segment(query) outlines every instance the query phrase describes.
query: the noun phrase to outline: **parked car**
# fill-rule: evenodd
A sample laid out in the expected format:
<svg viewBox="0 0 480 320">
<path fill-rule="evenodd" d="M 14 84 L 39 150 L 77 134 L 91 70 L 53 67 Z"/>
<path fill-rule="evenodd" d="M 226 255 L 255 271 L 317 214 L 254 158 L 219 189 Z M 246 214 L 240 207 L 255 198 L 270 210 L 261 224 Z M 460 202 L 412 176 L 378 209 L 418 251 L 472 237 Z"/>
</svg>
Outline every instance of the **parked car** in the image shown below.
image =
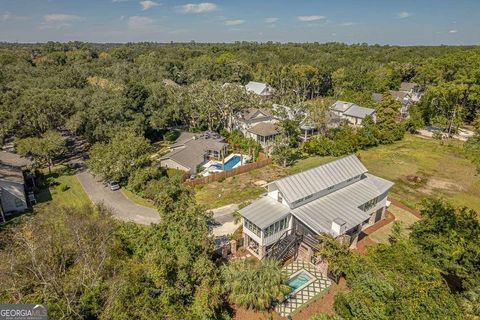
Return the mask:
<svg viewBox="0 0 480 320">
<path fill-rule="evenodd" d="M 120 185 L 115 181 L 109 181 L 108 185 L 110 189 L 110 190 L 115 191 L 120 189 Z"/>
</svg>

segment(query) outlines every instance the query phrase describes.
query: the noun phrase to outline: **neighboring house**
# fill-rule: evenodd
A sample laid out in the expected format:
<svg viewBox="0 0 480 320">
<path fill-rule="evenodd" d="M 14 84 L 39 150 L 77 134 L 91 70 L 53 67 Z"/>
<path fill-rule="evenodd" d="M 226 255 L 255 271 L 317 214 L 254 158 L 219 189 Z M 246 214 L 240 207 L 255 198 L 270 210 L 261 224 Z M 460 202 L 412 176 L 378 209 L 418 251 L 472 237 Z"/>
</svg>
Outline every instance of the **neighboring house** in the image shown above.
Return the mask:
<svg viewBox="0 0 480 320">
<path fill-rule="evenodd" d="M 309 261 L 313 261 L 313 254 L 319 243 L 318 236 L 323 233 L 329 234 L 354 247 L 363 229 L 384 218 L 388 192 L 393 183 L 384 179 L 371 175 L 355 155 L 351 155 L 320 166 L 273 182 L 267 185 L 268 193 L 248 206 L 239 210 L 243 224 L 243 234 L 245 247 L 257 258 L 274 257 L 281 260 L 296 255 L 301 255 Z"/>
<path fill-rule="evenodd" d="M 188 172 L 192 174 L 196 174 L 199 167 L 211 159 L 223 159 L 227 154 L 227 148 L 228 144 L 224 142 L 226 139 L 217 133 L 207 131 L 202 133 L 196 133 L 182 132 L 177 140 L 170 147 L 170 152 L 160 158 L 160 163 L 162 167 L 172 168 Z"/>
<path fill-rule="evenodd" d="M 23 211 L 27 209 L 28 205 L 25 190 L 25 182 L 22 168 L 32 162 L 15 154 L 8 152 L 0 151 L 0 205 L 1 217 L 6 213 Z"/>
<path fill-rule="evenodd" d="M 402 82 L 399 91 L 391 90 L 389 92 L 394 98 L 401 103 L 400 114 L 402 118 L 408 118 L 409 114 L 409 109 L 412 104 L 419 102 L 424 91 L 422 86 L 416 83 L 412 83 Z M 381 101 L 382 95 L 381 93 L 374 93 L 371 98 L 378 103 Z"/>
<path fill-rule="evenodd" d="M 400 86 L 400 87 L 399 91 L 403 92 L 408 93 L 411 98 L 412 102 L 416 102 L 420 101 L 422 94 L 423 96 L 424 89 L 420 84 L 416 83 L 402 82 Z"/>
<path fill-rule="evenodd" d="M 401 106 L 399 111 L 402 118 L 407 118 L 408 116 L 408 111 L 413 102 L 410 94 L 406 92 L 400 91 L 396 91 L 390 90 L 389 92 L 395 99 L 395 100 L 400 102 Z M 375 102 L 380 103 L 382 98 L 383 94 L 379 93 L 375 93 L 371 95 L 373 96 L 372 97 Z"/>
<path fill-rule="evenodd" d="M 282 119 L 297 120 L 299 121 L 300 135 L 300 139 L 305 141 L 309 139 L 313 134 L 317 132 L 318 128 L 316 124 L 311 120 L 310 114 L 308 111 L 300 110 L 296 110 L 285 105 L 273 104 L 273 109 L 275 113 L 275 118 L 278 120 Z"/>
<path fill-rule="evenodd" d="M 273 95 L 274 89 L 270 86 L 268 84 L 257 82 L 251 81 L 245 85 L 245 90 L 246 88 L 247 92 L 251 92 L 259 96 L 264 97 L 269 97 Z"/>
<path fill-rule="evenodd" d="M 251 138 L 260 143 L 263 148 L 268 152 L 269 147 L 272 146 L 276 136 L 282 132 L 282 128 L 278 124 L 266 122 L 262 122 L 254 125 L 247 129 L 246 137 Z"/>
<path fill-rule="evenodd" d="M 277 135 L 281 133 L 281 128 L 277 123 L 277 121 L 271 113 L 265 110 L 256 108 L 247 108 L 240 111 L 233 116 L 232 123 L 232 127 L 241 131 L 245 137 L 253 139 L 261 144 L 264 149 L 268 149 L 273 143 L 273 141 Z"/>
<path fill-rule="evenodd" d="M 240 130 L 244 135 L 248 135 L 247 134 L 248 129 L 257 124 L 262 123 L 275 123 L 277 122 L 271 113 L 265 110 L 256 108 L 246 108 L 233 115 L 232 122 L 232 128 Z"/>
<path fill-rule="evenodd" d="M 372 116 L 374 122 L 376 119 L 376 113 L 375 109 L 368 108 L 362 107 L 350 102 L 341 101 L 337 101 L 329 108 L 333 113 L 343 119 L 347 120 L 351 125 L 356 126 L 361 126 L 363 121 L 366 116 Z"/>
</svg>

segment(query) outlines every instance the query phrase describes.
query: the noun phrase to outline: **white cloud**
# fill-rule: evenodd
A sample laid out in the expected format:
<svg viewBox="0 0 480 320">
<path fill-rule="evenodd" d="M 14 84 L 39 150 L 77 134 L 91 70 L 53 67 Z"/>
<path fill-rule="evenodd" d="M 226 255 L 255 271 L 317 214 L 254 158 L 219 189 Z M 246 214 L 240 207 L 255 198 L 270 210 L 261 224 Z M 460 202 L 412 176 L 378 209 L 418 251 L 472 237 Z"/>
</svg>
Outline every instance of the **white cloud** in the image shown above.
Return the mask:
<svg viewBox="0 0 480 320">
<path fill-rule="evenodd" d="M 448 34 L 449 33 L 450 34 L 454 34 L 458 33 L 458 30 L 449 30 Z"/>
<path fill-rule="evenodd" d="M 400 11 L 397 15 L 398 18 L 400 19 L 404 19 L 412 16 L 413 14 L 409 12 L 403 11 L 401 13 Z"/>
<path fill-rule="evenodd" d="M 145 33 L 149 33 L 159 31 L 160 26 L 158 25 L 157 24 L 157 20 L 149 17 L 139 16 L 132 16 L 128 18 L 128 26 L 129 30 L 137 32 Z"/>
<path fill-rule="evenodd" d="M 44 15 L 44 22 L 49 23 L 70 23 L 84 20 L 84 18 L 79 16 L 67 14 L 47 14 L 49 15 Z"/>
<path fill-rule="evenodd" d="M 147 0 L 145 1 L 140 1 L 141 7 L 142 5 L 142 10 L 144 11 L 160 5 L 159 3 L 153 1 Z"/>
<path fill-rule="evenodd" d="M 238 19 L 236 20 L 227 20 L 225 21 L 225 25 L 230 26 L 234 26 L 243 24 L 247 21 L 239 19 Z"/>
<path fill-rule="evenodd" d="M 38 28 L 43 29 L 60 29 L 68 27 L 71 27 L 74 22 L 84 21 L 85 19 L 86 18 L 82 17 L 76 15 L 64 14 L 60 14 L 56 13 L 58 14 L 48 14 L 43 16 L 43 21 Z"/>
<path fill-rule="evenodd" d="M 0 15 L 0 21 L 3 21 L 1 22 L 11 20 L 12 14 L 10 12 L 6 12 L 1 14 Z"/>
<path fill-rule="evenodd" d="M 304 22 L 308 22 L 322 20 L 326 19 L 326 17 L 325 16 L 313 15 L 311 16 L 299 16 L 296 18 L 300 21 Z"/>
<path fill-rule="evenodd" d="M 278 21 L 280 19 L 276 17 L 271 17 L 269 18 L 265 18 L 264 21 L 266 23 L 274 23 Z"/>
<path fill-rule="evenodd" d="M 193 3 L 183 5 L 179 7 L 180 10 L 185 13 L 202 13 L 214 11 L 218 9 L 218 7 L 216 4 L 212 3 L 204 2 L 206 3 L 192 4 Z"/>
<path fill-rule="evenodd" d="M 340 23 L 339 26 L 343 26 L 346 27 L 355 25 L 355 23 L 353 22 L 343 22 L 345 23 Z"/>
</svg>

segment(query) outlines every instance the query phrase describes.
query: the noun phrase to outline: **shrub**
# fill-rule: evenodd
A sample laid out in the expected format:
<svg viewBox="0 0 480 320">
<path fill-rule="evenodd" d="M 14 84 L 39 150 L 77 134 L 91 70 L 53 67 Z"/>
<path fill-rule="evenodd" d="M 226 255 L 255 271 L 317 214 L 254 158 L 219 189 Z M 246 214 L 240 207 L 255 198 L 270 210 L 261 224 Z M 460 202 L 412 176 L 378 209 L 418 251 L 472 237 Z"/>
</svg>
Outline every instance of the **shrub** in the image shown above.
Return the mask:
<svg viewBox="0 0 480 320">
<path fill-rule="evenodd" d="M 164 170 L 158 167 L 146 167 L 144 168 L 140 168 L 132 172 L 128 180 L 128 189 L 136 193 L 142 194 L 144 192 L 147 185 L 149 181 L 154 180 L 160 179 L 164 174 Z"/>
</svg>

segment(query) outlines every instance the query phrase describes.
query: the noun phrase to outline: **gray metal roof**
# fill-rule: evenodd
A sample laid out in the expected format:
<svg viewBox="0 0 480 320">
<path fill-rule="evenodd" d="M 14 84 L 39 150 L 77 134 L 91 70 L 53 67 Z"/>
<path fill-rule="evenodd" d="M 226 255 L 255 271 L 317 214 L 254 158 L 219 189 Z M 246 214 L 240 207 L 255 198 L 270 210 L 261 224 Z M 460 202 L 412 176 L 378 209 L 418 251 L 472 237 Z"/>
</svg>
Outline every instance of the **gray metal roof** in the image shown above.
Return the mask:
<svg viewBox="0 0 480 320">
<path fill-rule="evenodd" d="M 346 116 L 350 116 L 352 117 L 364 119 L 367 115 L 372 115 L 375 113 L 375 109 L 367 108 L 359 106 L 355 104 L 353 104 L 350 108 L 345 111 L 344 114 Z"/>
<path fill-rule="evenodd" d="M 263 229 L 269 226 L 273 223 L 287 216 L 290 211 L 289 207 L 285 206 L 274 199 L 268 196 L 264 196 L 243 209 L 239 210 L 241 216 L 245 218 L 253 223 L 260 228 Z"/>
<path fill-rule="evenodd" d="M 24 179 L 23 174 L 21 167 L 8 164 L 6 164 L 0 161 L 0 180 L 18 183 L 24 183 Z"/>
<path fill-rule="evenodd" d="M 353 104 L 354 103 L 342 101 L 336 101 L 331 107 L 332 110 L 338 111 L 343 113 L 344 112 L 350 108 Z"/>
<path fill-rule="evenodd" d="M 372 199 L 381 195 L 390 189 L 393 183 L 384 179 L 371 175 L 367 173 L 362 180 L 359 181 L 332 193 L 294 209 L 290 213 L 314 231 L 319 234 L 323 232 L 330 232 L 332 223 L 335 219 L 340 219 L 346 222 L 346 231 L 369 219 L 369 214 L 358 208 Z"/>
<path fill-rule="evenodd" d="M 273 89 L 271 87 L 264 83 L 250 81 L 245 87 L 247 91 L 255 93 L 255 94 L 263 96 L 270 95 L 270 91 Z"/>
<path fill-rule="evenodd" d="M 286 177 L 271 183 L 279 189 L 286 200 L 290 203 L 295 201 L 317 193 L 330 187 L 338 184 L 349 179 L 360 175 L 368 171 L 365 167 L 355 155 L 351 155 L 346 157 L 333 161 L 315 168 Z"/>
</svg>

